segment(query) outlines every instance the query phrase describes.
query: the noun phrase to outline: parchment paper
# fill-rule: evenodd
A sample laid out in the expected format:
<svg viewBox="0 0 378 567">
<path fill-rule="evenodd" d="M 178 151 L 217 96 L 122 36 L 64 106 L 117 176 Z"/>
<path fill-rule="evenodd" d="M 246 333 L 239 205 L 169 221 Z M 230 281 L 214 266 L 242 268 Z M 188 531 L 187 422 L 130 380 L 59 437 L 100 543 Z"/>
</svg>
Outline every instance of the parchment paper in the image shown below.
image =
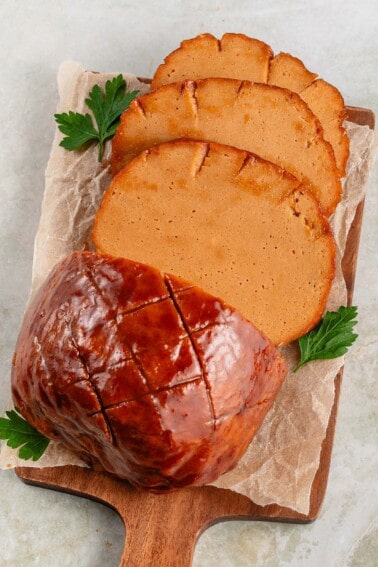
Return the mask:
<svg viewBox="0 0 378 567">
<path fill-rule="evenodd" d="M 340 358 L 335 360 L 311 362 L 294 374 L 290 372 L 261 428 L 236 468 L 218 479 L 213 485 L 230 489 L 249 497 L 259 505 L 277 504 L 305 514 L 309 512 L 311 486 L 319 464 L 320 453 L 334 399 L 334 379 L 344 360 Z M 91 226 L 103 193 L 111 177 L 97 161 L 97 149 L 93 146 L 82 152 L 68 152 L 58 146 L 62 136 L 57 129 L 46 173 L 46 182 L 40 222 L 35 241 L 33 266 L 32 295 L 59 259 L 74 250 L 84 249 L 88 245 Z M 344 196 L 332 220 L 338 252 L 337 257 L 337 272 L 327 306 L 328 311 L 346 304 L 346 289 L 341 269 L 341 261 L 349 229 L 358 204 L 364 195 L 364 187 L 372 161 L 374 134 L 369 128 L 346 123 L 351 143 L 351 151 L 344 188 Z M 60 101 L 58 112 L 72 110 L 87 112 L 83 101 L 94 84 L 102 85 L 115 74 L 101 74 L 85 71 L 78 63 L 66 62 L 60 66 L 58 77 Z M 19 466 L 58 466 L 68 464 L 87 466 L 60 443 L 51 443 L 42 458 L 37 462 L 19 460 L 16 452 L 3 444 L 0 456 L 0 468 Z M 298 357 L 297 346 L 290 345 L 282 350 L 290 369 L 296 364 Z M 141 83 L 132 75 L 124 74 L 129 88 L 140 90 L 141 94 L 148 91 L 149 86 Z M 104 157 L 109 156 L 109 143 Z"/>
</svg>

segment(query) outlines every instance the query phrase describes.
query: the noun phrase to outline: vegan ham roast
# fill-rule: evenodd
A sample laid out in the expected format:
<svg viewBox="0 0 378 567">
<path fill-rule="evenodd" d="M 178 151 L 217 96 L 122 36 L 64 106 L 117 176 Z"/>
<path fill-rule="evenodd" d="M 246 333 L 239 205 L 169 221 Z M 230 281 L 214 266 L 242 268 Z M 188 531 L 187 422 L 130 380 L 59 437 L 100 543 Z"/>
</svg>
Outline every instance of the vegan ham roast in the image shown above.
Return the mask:
<svg viewBox="0 0 378 567">
<path fill-rule="evenodd" d="M 236 311 L 218 299 L 174 276 L 162 275 L 154 268 L 124 259 L 87 252 L 76 252 L 61 261 L 54 269 L 29 306 L 19 335 L 12 371 L 12 390 L 15 403 L 25 418 L 46 436 L 63 442 L 93 464 L 100 464 L 107 471 L 147 489 L 167 490 L 188 485 L 200 485 L 213 481 L 221 474 L 234 467 L 260 426 L 286 375 L 286 364 L 272 343 Z"/>
</svg>

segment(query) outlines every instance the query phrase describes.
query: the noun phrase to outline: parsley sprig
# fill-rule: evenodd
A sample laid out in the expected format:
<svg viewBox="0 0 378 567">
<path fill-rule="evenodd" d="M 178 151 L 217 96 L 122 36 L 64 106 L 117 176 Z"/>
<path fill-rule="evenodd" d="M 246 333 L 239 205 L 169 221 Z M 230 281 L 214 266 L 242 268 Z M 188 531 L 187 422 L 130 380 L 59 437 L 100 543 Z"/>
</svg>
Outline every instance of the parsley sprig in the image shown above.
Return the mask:
<svg viewBox="0 0 378 567">
<path fill-rule="evenodd" d="M 7 418 L 0 418 L 0 439 L 7 440 L 7 445 L 13 448 L 20 448 L 18 454 L 20 458 L 26 460 L 31 459 L 36 462 L 45 451 L 50 441 L 19 415 L 15 410 L 6 411 Z"/>
<path fill-rule="evenodd" d="M 92 118 L 89 113 L 83 114 L 71 111 L 54 115 L 59 129 L 65 136 L 60 143 L 61 146 L 70 151 L 76 150 L 81 148 L 86 144 L 95 141 L 99 142 L 98 155 L 98 161 L 102 161 L 105 141 L 114 136 L 121 115 L 129 106 L 131 102 L 140 92 L 136 91 L 127 92 L 126 87 L 126 83 L 121 74 L 111 80 L 108 80 L 105 85 L 105 90 L 102 90 L 99 85 L 95 85 L 90 92 L 85 102 L 93 114 L 97 127 L 94 126 Z"/>
<path fill-rule="evenodd" d="M 353 332 L 353 328 L 357 323 L 357 306 L 344 307 L 342 306 L 335 312 L 327 312 L 325 316 L 317 327 L 299 339 L 299 345 L 301 356 L 300 362 L 296 366 L 293 371 L 295 372 L 305 364 L 312 360 L 337 358 L 345 354 L 356 339 L 358 335 Z"/>
</svg>

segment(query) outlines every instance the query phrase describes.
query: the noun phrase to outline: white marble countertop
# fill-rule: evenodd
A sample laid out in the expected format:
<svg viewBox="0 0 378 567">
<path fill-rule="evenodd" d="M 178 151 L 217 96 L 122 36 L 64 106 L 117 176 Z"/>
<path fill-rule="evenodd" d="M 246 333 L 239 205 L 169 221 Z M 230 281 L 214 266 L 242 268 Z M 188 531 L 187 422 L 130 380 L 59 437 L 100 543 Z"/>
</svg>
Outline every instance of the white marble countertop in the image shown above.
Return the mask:
<svg viewBox="0 0 378 567">
<path fill-rule="evenodd" d="M 374 0 L 233 1 L 173 1 L 80 0 L 73 2 L 40 0 L 24 1 L 3 0 L 0 4 L 0 260 L 0 314 L 0 415 L 4 412 L 9 396 L 9 370 L 15 342 L 29 290 L 34 236 L 38 222 L 44 182 L 44 172 L 54 131 L 53 115 L 57 103 L 56 72 L 61 60 L 73 58 L 92 70 L 129 72 L 149 77 L 165 55 L 177 46 L 182 39 L 207 31 L 219 36 L 228 31 L 239 31 L 266 41 L 276 51 L 287 51 L 301 58 L 308 68 L 339 87 L 348 104 L 378 110 L 378 20 Z M 377 564 L 378 555 L 376 413 L 377 326 L 378 172 L 376 166 L 369 183 L 360 250 L 354 303 L 359 306 L 359 341 L 348 356 L 343 383 L 329 483 L 322 511 L 313 525 L 299 525 L 245 521 L 222 523 L 207 530 L 197 544 L 193 563 L 194 567 L 353 566 L 369 567 Z M 52 566 L 117 567 L 123 546 L 124 528 L 116 514 L 103 506 L 80 498 L 24 485 L 11 471 L 0 471 L 0 565 L 6 567 Z"/>
</svg>

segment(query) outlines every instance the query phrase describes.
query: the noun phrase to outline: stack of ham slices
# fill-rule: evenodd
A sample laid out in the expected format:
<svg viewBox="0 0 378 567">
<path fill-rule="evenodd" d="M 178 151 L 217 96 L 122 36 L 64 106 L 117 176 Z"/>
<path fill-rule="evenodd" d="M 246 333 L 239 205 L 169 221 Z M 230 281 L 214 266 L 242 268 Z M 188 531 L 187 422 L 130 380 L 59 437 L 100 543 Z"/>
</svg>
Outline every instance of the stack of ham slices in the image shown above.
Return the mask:
<svg viewBox="0 0 378 567">
<path fill-rule="evenodd" d="M 182 43 L 157 70 L 152 80 L 151 92 L 135 100 L 123 115 L 112 145 L 111 169 L 115 176 L 104 198 L 96 218 L 92 238 L 98 251 L 152 264 L 164 272 L 173 272 L 221 297 L 234 306 L 278 345 L 287 344 L 313 328 L 322 316 L 334 275 L 335 246 L 328 220 L 342 197 L 341 182 L 349 152 L 348 138 L 342 125 L 345 114 L 344 102 L 338 90 L 307 70 L 300 60 L 287 54 L 274 55 L 268 45 L 240 34 L 225 34 L 220 41 L 207 33 Z"/>
</svg>

